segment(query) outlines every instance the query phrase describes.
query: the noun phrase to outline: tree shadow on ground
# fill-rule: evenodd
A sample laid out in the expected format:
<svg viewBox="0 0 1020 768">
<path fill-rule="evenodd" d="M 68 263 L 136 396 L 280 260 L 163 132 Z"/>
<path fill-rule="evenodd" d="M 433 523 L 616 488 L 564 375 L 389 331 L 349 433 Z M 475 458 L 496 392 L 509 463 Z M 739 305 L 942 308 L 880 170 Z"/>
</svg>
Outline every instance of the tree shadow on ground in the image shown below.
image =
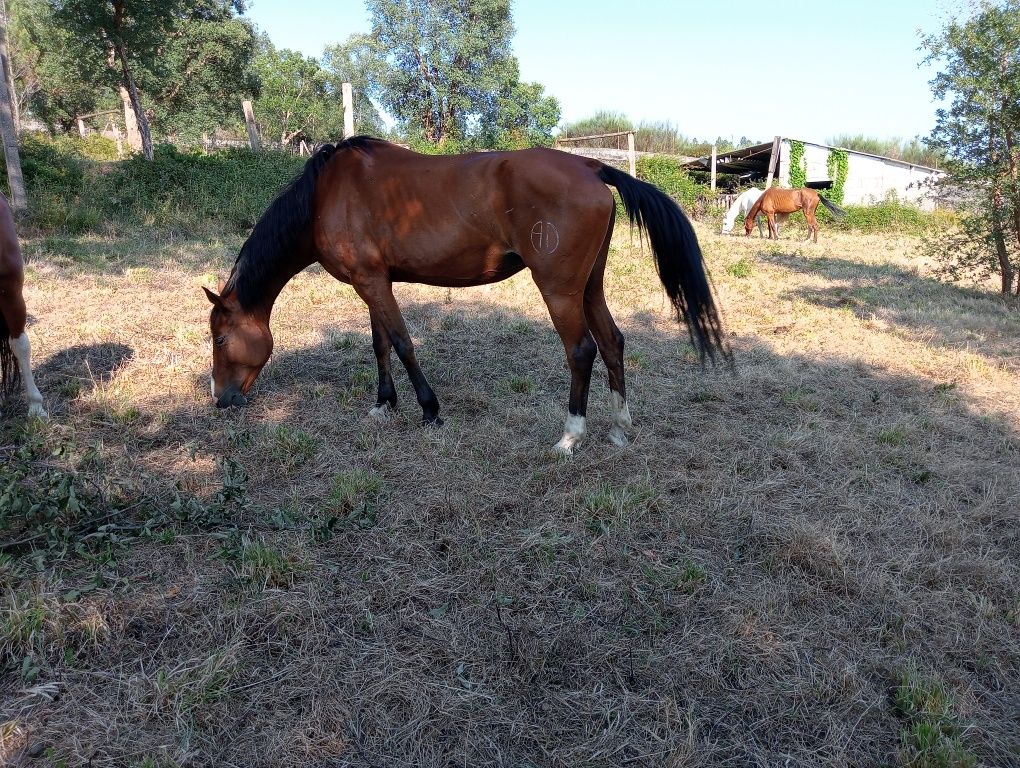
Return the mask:
<svg viewBox="0 0 1020 768">
<path fill-rule="evenodd" d="M 68 655 L 56 643 L 41 660 L 39 683 L 60 682 L 62 696 L 16 710 L 19 724 L 70 761 L 119 762 L 145 754 L 210 763 L 289 766 L 309 763 L 394 766 L 640 764 L 876 764 L 897 753 L 906 724 L 887 695 L 904 669 L 929 671 L 966 702 L 967 742 L 985 762 L 1004 764 L 1014 748 L 1020 656 L 1012 639 L 1016 611 L 1020 448 L 1016 428 L 989 418 L 958 392 L 941 390 L 922 377 L 879 370 L 862 361 L 776 354 L 758 339 L 736 338 L 739 376 L 705 372 L 678 356 L 687 345 L 679 328 L 662 335 L 648 316 L 625 321 L 634 443 L 622 451 L 604 440 L 609 423 L 604 369 L 597 363 L 589 411 L 591 432 L 572 461 L 548 453 L 561 431 L 569 383 L 562 346 L 549 322 L 483 303 L 411 303 L 404 307 L 423 369 L 441 398 L 446 427 L 422 430 L 408 380 L 394 360 L 401 415 L 383 426 L 364 417 L 375 398 L 375 364 L 368 330 L 329 326 L 316 346 L 281 351 L 266 369 L 246 410 L 216 411 L 206 396 L 208 380 L 194 380 L 195 398 L 137 404 L 140 418 L 113 426 L 84 405 L 74 414 L 77 443 L 103 443 L 104 471 L 142 484 L 151 495 L 176 487 L 207 495 L 220 481 L 215 459 L 233 459 L 248 473 L 245 497 L 230 519 L 205 529 L 179 526 L 136 541 L 104 568 L 109 582 L 87 598 L 108 627 L 95 650 Z M 75 585 L 72 570 L 53 589 Z"/>
<path fill-rule="evenodd" d="M 154 233 L 148 238 L 134 229 L 120 233 L 54 234 L 23 238 L 23 249 L 28 257 L 25 262 L 31 266 L 42 264 L 59 269 L 98 275 L 118 275 L 134 270 L 151 270 L 154 266 L 154 254 L 161 254 L 165 261 L 181 268 L 196 271 L 209 268 L 210 264 L 219 269 L 226 269 L 231 265 L 244 238 L 239 234 L 235 237 L 219 235 L 207 237 L 189 235 L 176 237 L 171 233 Z"/>
<path fill-rule="evenodd" d="M 890 324 L 902 335 L 916 339 L 921 335 L 925 343 L 935 343 L 947 348 L 975 351 L 975 345 L 980 344 L 984 356 L 1016 367 L 1020 362 L 1016 352 L 1017 341 L 1020 336 L 1020 315 L 1011 301 L 990 291 L 940 281 L 905 268 L 882 264 L 873 265 L 829 256 L 807 256 L 802 253 L 783 253 L 773 250 L 758 253 L 760 260 L 803 274 L 816 274 L 838 284 L 821 288 L 805 287 L 792 291 L 789 295 L 829 309 L 848 311 L 859 319 L 879 321 Z"/>
</svg>

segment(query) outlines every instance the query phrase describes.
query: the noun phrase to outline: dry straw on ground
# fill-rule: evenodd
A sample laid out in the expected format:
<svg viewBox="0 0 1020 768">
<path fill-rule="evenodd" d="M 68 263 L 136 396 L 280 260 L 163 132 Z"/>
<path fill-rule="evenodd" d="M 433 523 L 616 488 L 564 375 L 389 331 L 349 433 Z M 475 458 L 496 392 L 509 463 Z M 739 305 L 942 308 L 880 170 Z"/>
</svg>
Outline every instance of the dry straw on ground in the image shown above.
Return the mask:
<svg viewBox="0 0 1020 768">
<path fill-rule="evenodd" d="M 454 291 L 405 285 L 398 292 L 423 365 L 442 401 L 445 428 L 423 431 L 406 376 L 399 370 L 400 416 L 383 427 L 366 418 L 376 386 L 366 311 L 352 290 L 314 269 L 299 276 L 283 295 L 274 316 L 277 351 L 245 411 L 217 412 L 208 400 L 208 305 L 199 288 L 224 275 L 237 243 L 35 241 L 28 291 L 40 381 L 53 419 L 31 437 L 58 451 L 48 462 L 87 474 L 112 499 L 154 501 L 214 497 L 228 456 L 248 474 L 244 509 L 204 527 L 164 524 L 93 557 L 25 557 L 1 563 L 0 759 L 19 765 L 159 766 L 843 766 L 922 765 L 924 718 L 904 702 L 904 691 L 936 691 L 954 764 L 1015 765 L 1020 759 L 1020 436 L 1020 315 L 986 289 L 938 284 L 914 258 L 911 238 L 822 234 L 819 245 L 724 237 L 699 229 L 736 351 L 739 375 L 701 371 L 669 313 L 648 255 L 621 225 L 610 260 L 608 298 L 625 335 L 634 439 L 623 451 L 608 444 L 608 395 L 600 362 L 593 387 L 588 438 L 572 461 L 550 454 L 562 425 L 568 382 L 561 347 L 526 273 L 499 285 Z M 25 435 L 18 415 L 7 416 L 1 450 Z"/>
</svg>

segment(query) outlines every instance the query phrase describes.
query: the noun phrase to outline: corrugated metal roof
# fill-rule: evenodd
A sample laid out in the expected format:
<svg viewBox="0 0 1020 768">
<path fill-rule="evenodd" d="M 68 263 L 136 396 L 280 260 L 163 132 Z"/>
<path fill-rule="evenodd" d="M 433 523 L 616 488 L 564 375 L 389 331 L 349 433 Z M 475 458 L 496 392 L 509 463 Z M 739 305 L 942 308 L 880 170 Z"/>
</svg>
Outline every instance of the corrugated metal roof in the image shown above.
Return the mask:
<svg viewBox="0 0 1020 768">
<path fill-rule="evenodd" d="M 773 144 L 772 141 L 718 154 L 716 167 L 717 172 L 739 174 L 751 173 L 765 175 L 768 169 L 769 158 Z M 874 158 L 889 163 L 935 173 L 940 173 L 938 169 L 902 160 L 851 149 L 807 141 L 799 140 L 808 145 L 830 149 L 840 149 L 848 153 Z M 710 171 L 711 156 L 705 156 L 684 164 L 687 168 Z M 782 137 L 783 140 L 797 140 L 790 137 Z"/>
</svg>

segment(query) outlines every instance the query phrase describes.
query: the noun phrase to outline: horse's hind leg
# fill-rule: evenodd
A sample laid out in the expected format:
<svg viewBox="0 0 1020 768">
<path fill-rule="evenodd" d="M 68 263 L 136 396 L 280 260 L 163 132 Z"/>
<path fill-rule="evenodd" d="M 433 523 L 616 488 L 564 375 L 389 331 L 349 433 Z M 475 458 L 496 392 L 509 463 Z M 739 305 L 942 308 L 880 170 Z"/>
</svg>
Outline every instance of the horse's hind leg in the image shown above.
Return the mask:
<svg viewBox="0 0 1020 768">
<path fill-rule="evenodd" d="M 576 294 L 543 294 L 552 320 L 564 346 L 568 365 L 571 372 L 571 388 L 563 437 L 554 447 L 554 451 L 569 456 L 585 432 L 587 403 L 592 369 L 597 347 L 592 335 L 587 326 L 581 298 Z"/>
<path fill-rule="evenodd" d="M 610 401 L 613 424 L 609 433 L 609 441 L 618 446 L 625 446 L 628 441 L 625 430 L 631 429 L 632 423 L 627 403 L 624 366 L 624 337 L 615 322 L 609 310 L 604 293 L 604 274 L 612 230 L 611 228 L 586 287 L 584 299 L 586 319 L 607 369 L 610 392 Z"/>
<path fill-rule="evenodd" d="M 385 334 L 406 369 L 423 412 L 423 424 L 439 426 L 443 423 L 439 416 L 439 401 L 418 365 L 411 340 L 398 305 L 392 292 L 392 284 L 385 278 L 376 278 L 365 281 L 354 282 L 354 287 L 369 308 L 373 323 L 373 338 L 375 342 L 377 324 L 380 334 Z M 376 348 L 377 357 L 383 349 L 389 358 L 384 338 Z M 382 379 L 380 385 L 380 395 L 384 395 Z M 382 362 L 379 370 L 382 374 Z"/>
<path fill-rule="evenodd" d="M 817 219 L 814 214 L 814 209 L 810 209 L 805 206 L 804 212 L 809 228 L 808 234 L 806 240 L 810 241 L 813 237 L 815 243 L 817 243 L 818 229 Z"/>
</svg>

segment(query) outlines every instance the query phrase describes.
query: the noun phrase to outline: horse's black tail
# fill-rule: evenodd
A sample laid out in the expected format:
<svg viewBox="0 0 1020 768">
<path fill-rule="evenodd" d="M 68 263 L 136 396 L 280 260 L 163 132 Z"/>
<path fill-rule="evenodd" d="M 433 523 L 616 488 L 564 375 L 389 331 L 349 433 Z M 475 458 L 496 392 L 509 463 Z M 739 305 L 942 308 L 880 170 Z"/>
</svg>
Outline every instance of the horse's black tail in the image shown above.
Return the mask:
<svg viewBox="0 0 1020 768">
<path fill-rule="evenodd" d="M 20 383 L 20 370 L 10 345 L 10 333 L 4 316 L 0 312 L 0 399 L 5 399 L 11 396 L 17 389 Z"/>
<path fill-rule="evenodd" d="M 699 244 L 692 226 L 680 208 L 671 198 L 654 186 L 604 164 L 598 174 L 601 180 L 617 189 L 631 222 L 647 233 L 660 278 L 680 322 L 686 324 L 693 343 L 703 362 L 707 356 L 715 363 L 717 356 L 732 363 L 732 354 L 726 342 Z"/>
<path fill-rule="evenodd" d="M 819 201 L 835 216 L 840 219 L 844 218 L 848 215 L 847 212 L 830 201 L 823 196 L 819 194 Z"/>
</svg>

